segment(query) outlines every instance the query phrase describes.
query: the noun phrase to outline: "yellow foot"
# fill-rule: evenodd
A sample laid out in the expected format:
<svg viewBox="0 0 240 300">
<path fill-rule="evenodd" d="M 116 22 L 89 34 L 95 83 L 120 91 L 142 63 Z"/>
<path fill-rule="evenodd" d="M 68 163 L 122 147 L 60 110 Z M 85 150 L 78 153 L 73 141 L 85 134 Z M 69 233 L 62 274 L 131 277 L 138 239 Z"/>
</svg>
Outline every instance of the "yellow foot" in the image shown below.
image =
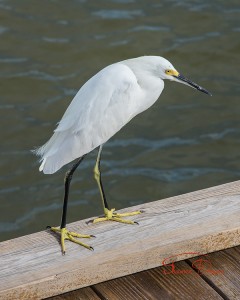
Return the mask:
<svg viewBox="0 0 240 300">
<path fill-rule="evenodd" d="M 137 222 L 129 220 L 122 219 L 122 217 L 129 216 L 138 215 L 136 214 L 140 214 L 144 211 L 136 211 L 128 213 L 121 213 L 121 214 L 114 212 L 116 210 L 114 209 L 109 210 L 105 208 L 104 211 L 105 217 L 100 217 L 93 220 L 90 222 L 95 223 L 110 220 L 123 223 L 130 224 L 138 224 Z"/>
<path fill-rule="evenodd" d="M 61 242 L 62 254 L 65 255 L 65 240 L 69 240 L 82 246 L 90 250 L 94 250 L 93 247 L 90 246 L 86 244 L 79 241 L 80 240 L 75 239 L 75 237 L 80 238 L 87 238 L 96 237 L 92 235 L 77 234 L 79 233 L 77 233 L 68 231 L 66 228 L 62 228 L 54 227 L 47 226 L 47 228 L 48 228 L 54 232 L 60 233 L 61 237 Z"/>
</svg>

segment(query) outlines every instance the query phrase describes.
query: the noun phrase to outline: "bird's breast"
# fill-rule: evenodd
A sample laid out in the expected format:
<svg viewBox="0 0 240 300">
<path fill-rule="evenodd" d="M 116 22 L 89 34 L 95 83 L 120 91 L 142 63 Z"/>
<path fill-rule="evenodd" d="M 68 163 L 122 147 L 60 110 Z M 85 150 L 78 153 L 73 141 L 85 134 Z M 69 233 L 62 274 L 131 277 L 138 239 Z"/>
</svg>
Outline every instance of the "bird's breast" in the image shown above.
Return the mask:
<svg viewBox="0 0 240 300">
<path fill-rule="evenodd" d="M 150 107 L 157 101 L 163 90 L 164 86 L 164 81 L 160 79 L 155 77 L 151 78 L 145 78 L 144 82 L 139 81 L 139 85 L 141 90 L 138 101 L 139 111 L 138 113 L 142 112 Z"/>
</svg>

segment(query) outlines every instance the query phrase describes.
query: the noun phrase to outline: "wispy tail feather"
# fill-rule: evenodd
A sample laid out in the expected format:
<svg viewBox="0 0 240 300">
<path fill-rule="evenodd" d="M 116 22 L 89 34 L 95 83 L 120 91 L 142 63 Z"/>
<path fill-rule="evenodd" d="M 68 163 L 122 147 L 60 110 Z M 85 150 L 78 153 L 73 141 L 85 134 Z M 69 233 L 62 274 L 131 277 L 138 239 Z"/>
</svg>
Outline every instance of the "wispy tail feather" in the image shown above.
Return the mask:
<svg viewBox="0 0 240 300">
<path fill-rule="evenodd" d="M 35 154 L 35 155 L 40 156 L 40 160 L 41 164 L 39 168 L 40 173 L 42 170 L 44 174 L 50 174 L 54 173 L 64 165 L 64 164 L 60 165 L 59 161 L 61 161 L 59 154 L 58 156 L 59 150 L 63 147 L 61 146 L 64 142 L 65 136 L 63 133 L 57 133 L 57 132 L 53 134 L 53 135 L 45 144 L 31 151 Z M 55 155 L 59 157 L 58 162 L 57 164 L 56 161 L 56 157 L 55 159 L 55 163 L 53 168 L 53 164 L 51 164 L 51 161 Z"/>
<path fill-rule="evenodd" d="M 40 160 L 41 164 L 39 170 L 39 171 L 43 171 L 44 174 L 52 174 L 59 170 L 63 166 L 91 151 L 95 148 L 104 143 L 109 137 L 103 132 L 99 130 L 99 134 L 93 136 L 85 130 L 78 131 L 80 132 L 70 134 L 68 131 L 60 132 L 55 132 L 48 142 L 33 151 L 36 155 L 40 156 Z"/>
<path fill-rule="evenodd" d="M 46 162 L 46 159 L 43 159 L 41 164 L 39 168 L 39 170 L 40 172 L 44 170 L 44 166 Z"/>
<path fill-rule="evenodd" d="M 52 174 L 59 170 L 63 166 L 87 153 L 91 151 L 95 146 L 89 138 L 83 138 L 83 134 L 81 137 L 77 134 L 73 135 L 68 135 L 65 133 L 60 133 L 56 132 L 48 142 L 42 146 L 37 149 L 33 151 L 36 155 L 40 156 L 41 165 L 40 166 L 39 171 L 43 171 L 44 174 Z"/>
</svg>

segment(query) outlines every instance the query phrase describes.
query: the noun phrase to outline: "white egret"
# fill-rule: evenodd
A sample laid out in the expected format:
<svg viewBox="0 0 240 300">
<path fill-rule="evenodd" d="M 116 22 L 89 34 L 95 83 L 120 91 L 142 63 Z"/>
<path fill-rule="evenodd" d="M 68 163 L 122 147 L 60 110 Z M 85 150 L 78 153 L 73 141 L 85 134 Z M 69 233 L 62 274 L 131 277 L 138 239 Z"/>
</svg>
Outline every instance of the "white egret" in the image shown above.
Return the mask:
<svg viewBox="0 0 240 300">
<path fill-rule="evenodd" d="M 79 159 L 66 174 L 65 181 L 65 191 L 62 218 L 60 228 L 56 227 L 48 227 L 55 232 L 60 232 L 62 249 L 63 255 L 65 252 L 65 245 L 64 240 L 68 239 L 89 249 L 93 248 L 74 238 L 76 237 L 90 238 L 90 235 L 83 235 L 68 231 L 66 228 L 66 221 L 68 198 L 70 183 L 73 174 L 76 169 L 83 159 L 85 155 L 94 149 L 99 147 L 96 163 L 94 169 L 94 175 L 99 188 L 104 210 L 104 217 L 93 220 L 93 223 L 108 220 L 131 224 L 137 223 L 130 220 L 127 220 L 122 217 L 135 215 L 141 213 L 141 211 L 119 214 L 109 207 L 105 196 L 101 179 L 100 166 L 102 147 L 108 140 L 135 116 L 152 106 L 159 97 L 163 90 L 165 79 L 185 84 L 198 90 L 206 94 L 211 95 L 207 90 L 186 78 L 177 71 L 169 61 L 162 57 L 156 56 L 144 56 L 126 60 L 110 65 L 103 69 L 85 83 L 80 89 L 70 104 L 63 116 L 49 141 L 35 151 L 37 155 L 41 156 L 41 165 L 39 170 L 46 174 L 51 174 L 56 172 L 63 166 L 76 159 Z"/>
</svg>

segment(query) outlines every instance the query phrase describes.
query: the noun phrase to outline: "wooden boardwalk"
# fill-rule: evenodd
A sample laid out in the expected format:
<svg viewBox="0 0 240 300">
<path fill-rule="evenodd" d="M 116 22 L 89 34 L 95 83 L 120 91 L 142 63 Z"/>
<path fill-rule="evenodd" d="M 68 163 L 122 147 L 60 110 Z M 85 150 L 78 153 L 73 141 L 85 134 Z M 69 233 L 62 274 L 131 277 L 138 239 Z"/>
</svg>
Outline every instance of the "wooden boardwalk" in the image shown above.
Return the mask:
<svg viewBox="0 0 240 300">
<path fill-rule="evenodd" d="M 189 299 L 203 300 L 208 299 L 233 299 L 240 300 L 240 246 L 209 254 L 206 256 L 202 256 L 179 262 L 174 263 L 167 267 L 160 267 L 101 283 L 57 296 L 46 299 L 49 300 L 72 300 L 76 299 L 81 300 L 105 300 L 109 299 L 114 300 L 157 300 L 161 299 L 165 300 L 180 299 L 184 300 Z"/>
<path fill-rule="evenodd" d="M 223 274 L 218 274 L 210 278 L 206 274 L 199 276 L 196 272 L 189 275 L 163 274 L 162 269 L 156 268 L 168 262 L 186 260 L 175 265 L 180 269 L 192 271 L 189 261 L 193 261 L 198 254 L 202 255 L 240 245 L 240 181 L 231 183 L 133 207 L 126 211 L 140 209 L 145 213 L 131 218 L 139 222 L 139 225 L 128 225 L 111 222 L 87 225 L 85 220 L 67 225 L 70 230 L 88 234 L 93 234 L 97 237 L 88 241 L 96 250 L 90 251 L 70 242 L 66 242 L 67 252 L 65 256 L 61 255 L 58 236 L 47 231 L 37 233 L 0 243 L 0 300 L 41 299 L 58 295 L 81 288 L 89 287 L 73 293 L 86 293 L 83 299 L 87 299 L 87 294 L 92 295 L 97 299 L 115 299 L 112 293 L 119 292 L 120 296 L 126 299 L 162 299 L 169 299 L 178 299 L 182 291 L 192 290 L 192 296 L 183 299 L 213 299 L 214 295 L 226 299 L 240 299 L 236 298 L 239 281 L 239 252 L 239 247 L 210 255 L 212 260 L 204 265 L 213 264 L 214 270 L 223 270 Z M 206 287 L 208 298 L 199 298 L 204 291 Z M 136 298 L 141 294 L 146 298 Z M 137 273 L 148 269 L 146 273 Z M 226 289 L 232 290 L 231 295 Z M 225 261 L 230 262 L 226 266 Z M 200 262 L 194 264 L 199 266 Z M 132 274 L 129 278 L 125 276 Z"/>
</svg>

